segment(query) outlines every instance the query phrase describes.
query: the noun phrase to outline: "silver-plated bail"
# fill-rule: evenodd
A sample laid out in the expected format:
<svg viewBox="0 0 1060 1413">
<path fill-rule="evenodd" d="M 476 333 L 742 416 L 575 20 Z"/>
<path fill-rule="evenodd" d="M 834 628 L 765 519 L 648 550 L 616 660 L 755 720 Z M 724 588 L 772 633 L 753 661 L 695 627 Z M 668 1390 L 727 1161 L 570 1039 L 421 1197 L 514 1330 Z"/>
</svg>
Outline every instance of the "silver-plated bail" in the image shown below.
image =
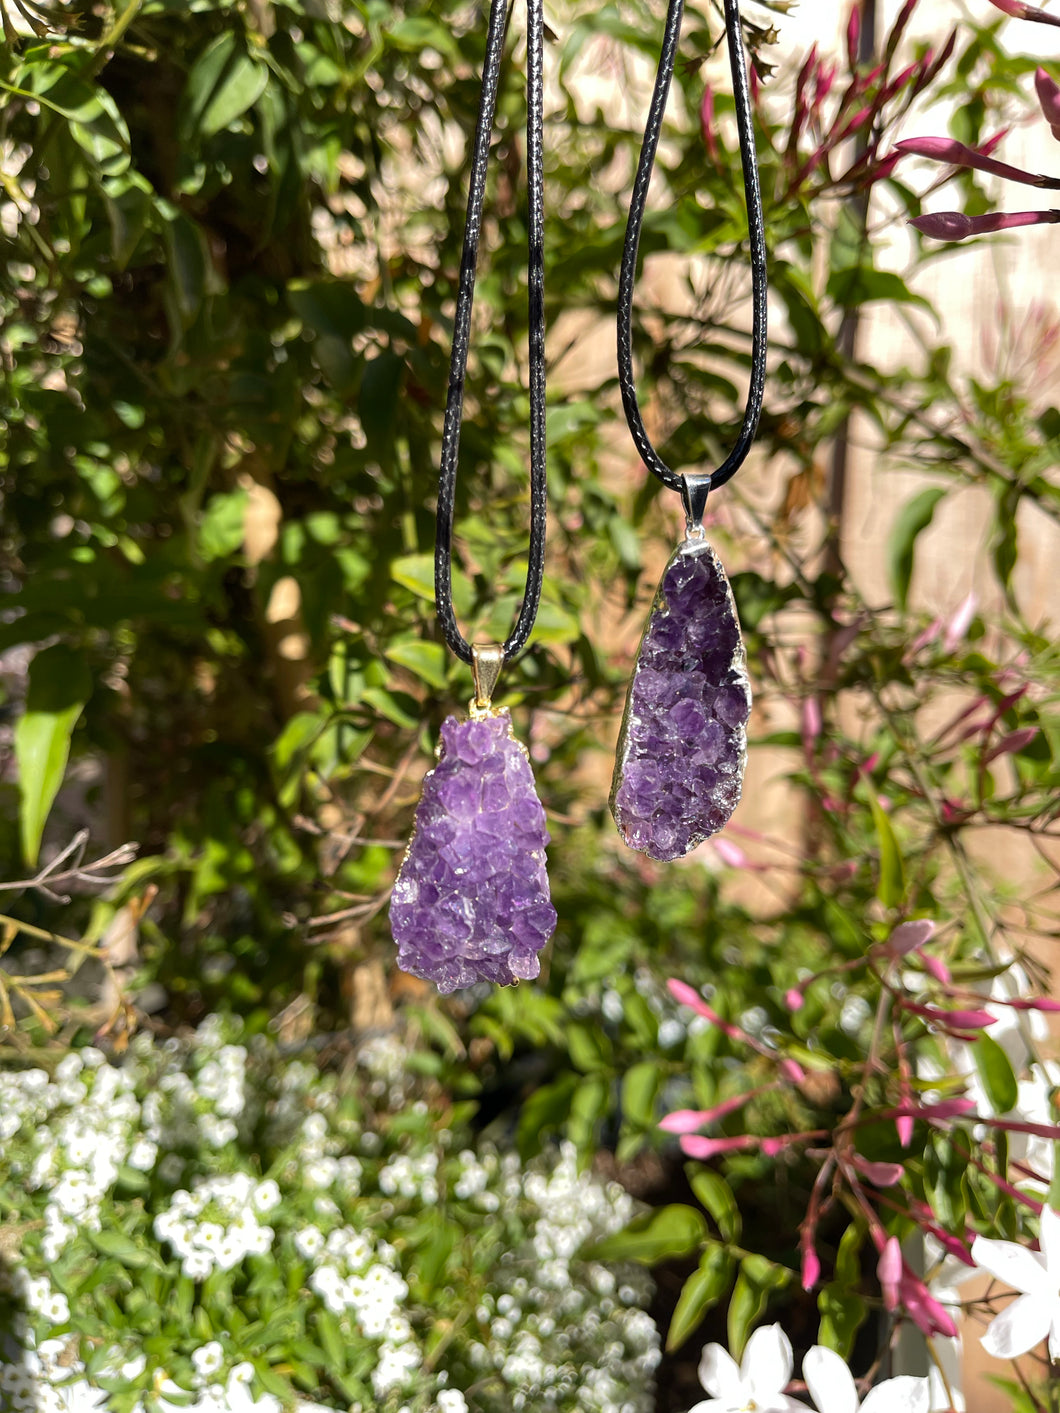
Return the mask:
<svg viewBox="0 0 1060 1413">
<path fill-rule="evenodd" d="M 472 710 L 482 713 L 489 713 L 491 709 L 492 699 L 504 662 L 504 652 L 502 647 L 492 644 L 472 644 L 472 669 L 475 694 L 471 704 Z"/>
<path fill-rule="evenodd" d="M 702 523 L 712 479 L 711 473 L 686 473 L 682 478 L 681 493 L 686 515 L 686 537 L 692 539 L 700 539 L 706 537 Z"/>
</svg>

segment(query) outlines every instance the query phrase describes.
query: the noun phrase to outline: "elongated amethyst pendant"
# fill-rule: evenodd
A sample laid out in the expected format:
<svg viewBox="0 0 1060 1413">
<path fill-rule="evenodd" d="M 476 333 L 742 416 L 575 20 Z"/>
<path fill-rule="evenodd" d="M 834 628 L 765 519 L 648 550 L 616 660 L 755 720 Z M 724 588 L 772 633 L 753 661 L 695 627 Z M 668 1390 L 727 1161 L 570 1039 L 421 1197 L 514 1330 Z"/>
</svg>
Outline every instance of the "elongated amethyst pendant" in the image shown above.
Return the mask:
<svg viewBox="0 0 1060 1413">
<path fill-rule="evenodd" d="M 557 915 L 551 903 L 545 856 L 549 836 L 527 753 L 513 736 L 509 711 L 499 708 L 462 721 L 451 715 L 442 725 L 438 765 L 426 776 L 415 818 L 413 835 L 393 890 L 389 916 L 401 969 L 433 982 L 443 995 L 482 980 L 505 985 L 540 975 L 539 953 L 555 930 Z"/>
<path fill-rule="evenodd" d="M 752 701 L 735 603 L 725 572 L 711 546 L 702 538 L 688 538 L 678 548 L 666 568 L 653 605 L 628 692 L 611 793 L 611 808 L 621 835 L 629 846 L 663 862 L 678 859 L 726 825 L 739 801 L 746 758 L 746 725 Z"/>
</svg>

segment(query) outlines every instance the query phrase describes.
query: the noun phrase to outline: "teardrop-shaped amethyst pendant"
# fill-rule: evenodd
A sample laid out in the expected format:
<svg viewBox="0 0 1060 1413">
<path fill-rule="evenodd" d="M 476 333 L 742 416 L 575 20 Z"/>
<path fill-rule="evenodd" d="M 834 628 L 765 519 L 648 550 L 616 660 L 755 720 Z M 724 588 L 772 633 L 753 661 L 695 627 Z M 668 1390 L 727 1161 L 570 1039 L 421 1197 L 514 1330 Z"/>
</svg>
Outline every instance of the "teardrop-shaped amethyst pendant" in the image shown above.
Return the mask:
<svg viewBox="0 0 1060 1413">
<path fill-rule="evenodd" d="M 703 538 L 685 539 L 668 563 L 656 595 L 629 688 L 618 748 L 610 804 L 618 828 L 627 845 L 663 862 L 682 857 L 726 824 L 740 800 L 747 748 L 746 724 L 751 708 L 751 692 L 736 607 L 729 582 L 714 550 Z"/>
<path fill-rule="evenodd" d="M 389 916 L 402 970 L 433 982 L 443 995 L 484 980 L 505 986 L 540 975 L 539 953 L 555 930 L 557 915 L 550 899 L 545 850 L 550 838 L 526 749 L 513 736 L 509 711 L 491 708 L 462 722 L 452 715 L 442 725 L 438 765 L 426 775 L 410 841 L 393 890 Z"/>
</svg>

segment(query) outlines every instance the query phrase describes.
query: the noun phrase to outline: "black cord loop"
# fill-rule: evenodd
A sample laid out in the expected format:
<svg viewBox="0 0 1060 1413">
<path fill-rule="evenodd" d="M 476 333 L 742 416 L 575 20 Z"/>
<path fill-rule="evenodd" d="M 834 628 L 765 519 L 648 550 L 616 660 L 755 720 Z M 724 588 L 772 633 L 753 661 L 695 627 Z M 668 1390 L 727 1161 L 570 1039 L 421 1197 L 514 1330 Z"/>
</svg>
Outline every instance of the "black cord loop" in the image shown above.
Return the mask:
<svg viewBox="0 0 1060 1413">
<path fill-rule="evenodd" d="M 619 381 L 626 419 L 637 450 L 650 471 L 669 488 L 681 492 L 688 508 L 691 493 L 684 474 L 675 472 L 660 458 L 644 427 L 638 403 L 633 368 L 632 339 L 633 306 L 639 244 L 648 191 L 675 63 L 683 12 L 683 0 L 670 0 L 665 24 L 662 49 L 631 200 L 620 273 L 617 320 Z M 747 206 L 753 295 L 753 324 L 750 386 L 742 427 L 736 444 L 723 464 L 708 476 L 711 489 L 727 482 L 743 464 L 757 431 L 764 397 L 767 351 L 767 261 L 760 185 L 756 159 L 754 122 L 742 36 L 738 0 L 724 0 L 727 34 Z M 704 472 L 694 476 L 700 490 Z"/>
<path fill-rule="evenodd" d="M 466 223 L 456 305 L 448 391 L 441 448 L 435 554 L 435 584 L 437 616 L 450 649 L 466 663 L 473 663 L 472 648 L 457 626 L 452 599 L 452 540 L 456 482 L 479 241 L 481 233 L 488 164 L 504 49 L 508 0 L 491 0 L 479 113 L 473 144 Z M 547 499 L 546 488 L 543 149 L 543 0 L 527 0 L 527 123 L 526 156 L 528 191 L 528 288 L 530 444 L 530 526 L 528 567 L 523 601 L 515 627 L 502 648 L 504 663 L 511 661 L 527 644 L 537 615 L 543 582 Z"/>
</svg>

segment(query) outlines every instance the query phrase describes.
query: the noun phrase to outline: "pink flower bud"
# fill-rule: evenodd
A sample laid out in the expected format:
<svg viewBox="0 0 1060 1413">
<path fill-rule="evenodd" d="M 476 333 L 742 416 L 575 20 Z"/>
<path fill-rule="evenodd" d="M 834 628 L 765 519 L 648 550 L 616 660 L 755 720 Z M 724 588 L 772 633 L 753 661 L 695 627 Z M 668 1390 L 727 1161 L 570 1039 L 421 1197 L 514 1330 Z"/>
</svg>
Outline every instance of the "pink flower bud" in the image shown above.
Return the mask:
<svg viewBox="0 0 1060 1413">
<path fill-rule="evenodd" d="M 1053 189 L 1060 188 L 1060 180 L 1028 172 L 997 160 L 953 139 L 940 137 L 925 137 L 904 140 L 896 144 L 894 150 L 905 154 L 918 155 L 959 167 L 965 167 L 988 172 L 1003 178 L 1026 184 Z"/>
<path fill-rule="evenodd" d="M 912 1141 L 914 1130 L 914 1121 L 911 1115 L 900 1115 L 895 1122 L 896 1130 L 899 1141 L 903 1148 L 909 1147 Z"/>
<path fill-rule="evenodd" d="M 749 867 L 749 860 L 743 850 L 731 841 L 722 837 L 717 837 L 712 841 L 714 848 L 722 862 L 733 868 L 744 869 Z"/>
<path fill-rule="evenodd" d="M 701 134 L 709 155 L 714 164 L 718 166 L 720 157 L 715 120 L 714 97 L 711 84 L 705 86 L 700 108 L 700 116 Z"/>
<path fill-rule="evenodd" d="M 781 1076 L 792 1083 L 802 1083 L 806 1077 L 803 1067 L 797 1062 L 789 1058 L 782 1058 L 778 1066 Z"/>
<path fill-rule="evenodd" d="M 1007 15 L 1055 26 L 1060 26 L 1060 15 L 1052 15 L 1037 7 L 1025 2 L 1025 0 L 990 0 L 993 5 Z"/>
<path fill-rule="evenodd" d="M 928 1022 L 949 1030 L 958 1030 L 965 1031 L 985 1029 L 997 1023 L 997 1017 L 984 1010 L 960 1009 L 945 1009 L 924 1005 L 920 1005 L 904 999 L 901 1004 L 907 1010 Z"/>
<path fill-rule="evenodd" d="M 711 1138 L 698 1135 L 683 1135 L 680 1140 L 680 1147 L 688 1156 L 696 1159 L 705 1160 L 731 1152 L 747 1150 L 757 1146 L 759 1140 L 749 1135 L 726 1138 Z"/>
<path fill-rule="evenodd" d="M 785 995 L 785 1005 L 790 1011 L 795 1012 L 801 1009 L 804 1004 L 804 997 L 802 991 L 797 987 L 793 987 L 788 990 Z"/>
<path fill-rule="evenodd" d="M 1060 88 L 1044 69 L 1040 67 L 1036 70 L 1035 82 L 1036 90 L 1043 113 L 1050 126 L 1053 136 L 1060 139 Z"/>
<path fill-rule="evenodd" d="M 972 589 L 951 616 L 946 625 L 943 640 L 943 645 L 946 651 L 952 653 L 963 640 L 972 622 L 977 604 L 977 596 Z"/>
<path fill-rule="evenodd" d="M 903 1265 L 899 1238 L 891 1236 L 886 1242 L 877 1263 L 877 1275 L 880 1282 L 886 1309 L 892 1312 L 897 1308 L 899 1300 L 899 1288 L 903 1271 Z"/>
<path fill-rule="evenodd" d="M 667 1132 L 677 1134 L 687 1134 L 718 1121 L 743 1107 L 763 1090 L 759 1089 L 732 1097 L 706 1110 L 678 1110 L 664 1117 L 659 1123 L 658 1127 Z"/>
<path fill-rule="evenodd" d="M 944 986 L 948 986 L 951 981 L 950 971 L 942 961 L 918 948 L 917 955 L 925 970 L 937 981 Z"/>
<path fill-rule="evenodd" d="M 801 1283 L 803 1290 L 808 1292 L 813 1290 L 819 1280 L 821 1272 L 821 1264 L 811 1241 L 803 1241 L 801 1256 Z"/>
<path fill-rule="evenodd" d="M 860 0 L 856 0 L 851 9 L 847 24 L 846 39 L 848 65 L 851 72 L 857 71 L 859 60 L 861 25 L 861 7 Z"/>
<path fill-rule="evenodd" d="M 1040 998 L 1020 998 L 1008 1000 L 1001 1003 L 1007 1005 L 1012 1009 L 1024 1011 L 1036 1011 L 1048 1013 L 1060 1013 L 1060 1001 L 1042 997 Z"/>
<path fill-rule="evenodd" d="M 925 945 L 932 937 L 935 931 L 936 924 L 931 919 L 916 919 L 899 924 L 892 932 L 884 945 L 888 954 L 896 958 L 907 954 Z"/>
<path fill-rule="evenodd" d="M 1027 727 L 1012 732 L 1003 737 L 996 745 L 989 750 L 983 758 L 984 765 L 1006 754 L 1017 754 L 1038 736 L 1038 727 Z"/>
<path fill-rule="evenodd" d="M 942 1305 L 931 1296 L 923 1282 L 906 1269 L 903 1273 L 899 1291 L 901 1302 L 910 1317 L 927 1337 L 937 1333 L 950 1337 L 956 1337 L 957 1328 L 952 1318 Z"/>
<path fill-rule="evenodd" d="M 858 1154 L 854 1154 L 852 1162 L 856 1169 L 877 1187 L 890 1187 L 901 1181 L 905 1171 L 902 1164 L 870 1161 Z"/>
</svg>

